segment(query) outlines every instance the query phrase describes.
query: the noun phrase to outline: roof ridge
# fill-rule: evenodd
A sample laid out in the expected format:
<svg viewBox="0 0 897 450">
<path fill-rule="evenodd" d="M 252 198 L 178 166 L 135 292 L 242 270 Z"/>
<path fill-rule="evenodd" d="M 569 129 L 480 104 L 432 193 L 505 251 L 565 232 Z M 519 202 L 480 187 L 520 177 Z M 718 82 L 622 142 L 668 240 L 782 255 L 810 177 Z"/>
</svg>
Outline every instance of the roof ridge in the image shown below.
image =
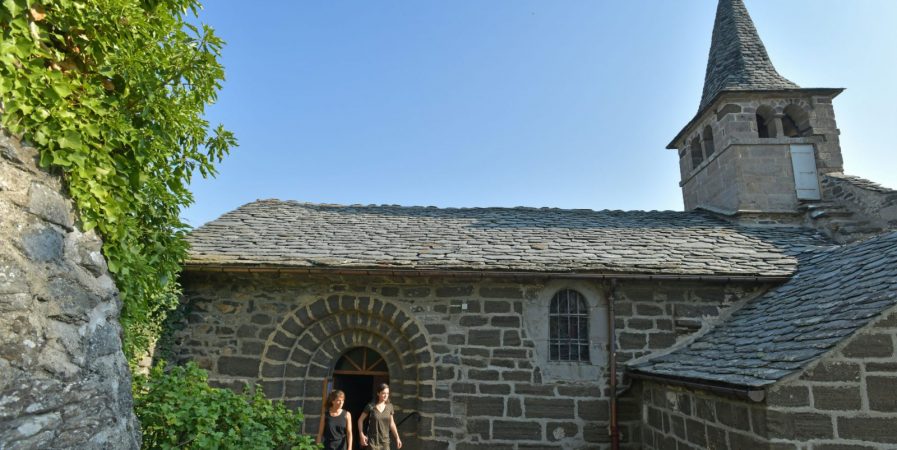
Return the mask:
<svg viewBox="0 0 897 450">
<path fill-rule="evenodd" d="M 482 206 L 460 207 L 445 207 L 430 205 L 372 204 L 357 204 L 320 203 L 292 200 L 283 200 L 275 198 L 260 199 L 240 205 L 229 213 L 254 204 L 276 203 L 302 207 L 353 208 L 385 208 L 454 211 L 487 210 L 525 211 L 594 212 L 617 213 L 665 213 L 692 214 L 695 212 L 672 210 L 627 210 L 613 209 L 567 208 L 551 206 Z"/>
</svg>

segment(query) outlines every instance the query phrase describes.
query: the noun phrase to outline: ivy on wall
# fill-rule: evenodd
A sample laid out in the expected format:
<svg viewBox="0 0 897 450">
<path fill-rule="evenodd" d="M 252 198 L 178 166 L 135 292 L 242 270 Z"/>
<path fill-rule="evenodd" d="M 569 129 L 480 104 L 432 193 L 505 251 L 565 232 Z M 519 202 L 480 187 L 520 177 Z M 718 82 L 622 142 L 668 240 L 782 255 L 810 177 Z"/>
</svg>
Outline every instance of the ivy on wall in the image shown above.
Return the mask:
<svg viewBox="0 0 897 450">
<path fill-rule="evenodd" d="M 39 148 L 42 166 L 60 173 L 77 208 L 82 229 L 96 229 L 104 239 L 104 253 L 123 300 L 122 320 L 125 352 L 132 363 L 146 351 L 159 332 L 166 313 L 177 304 L 178 286 L 175 280 L 186 252 L 184 235 L 188 227 L 179 219 L 180 209 L 194 201 L 187 187 L 193 175 L 214 176 L 215 166 L 236 142 L 232 134 L 220 126 L 213 129 L 203 117 L 206 105 L 214 102 L 225 72 L 218 60 L 223 43 L 209 27 L 189 24 L 187 14 L 196 15 L 201 6 L 197 0 L 1 0 L 0 11 L 0 126 Z"/>
</svg>

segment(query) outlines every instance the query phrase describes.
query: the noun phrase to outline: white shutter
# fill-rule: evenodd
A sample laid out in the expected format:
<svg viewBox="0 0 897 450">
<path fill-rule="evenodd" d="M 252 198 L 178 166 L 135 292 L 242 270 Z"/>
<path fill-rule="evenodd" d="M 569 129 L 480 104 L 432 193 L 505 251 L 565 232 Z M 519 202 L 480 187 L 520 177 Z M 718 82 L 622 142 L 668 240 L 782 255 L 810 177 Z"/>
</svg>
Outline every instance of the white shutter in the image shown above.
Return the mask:
<svg viewBox="0 0 897 450">
<path fill-rule="evenodd" d="M 791 155 L 797 198 L 800 200 L 817 200 L 821 199 L 813 146 L 808 144 L 796 144 L 790 146 Z"/>
</svg>

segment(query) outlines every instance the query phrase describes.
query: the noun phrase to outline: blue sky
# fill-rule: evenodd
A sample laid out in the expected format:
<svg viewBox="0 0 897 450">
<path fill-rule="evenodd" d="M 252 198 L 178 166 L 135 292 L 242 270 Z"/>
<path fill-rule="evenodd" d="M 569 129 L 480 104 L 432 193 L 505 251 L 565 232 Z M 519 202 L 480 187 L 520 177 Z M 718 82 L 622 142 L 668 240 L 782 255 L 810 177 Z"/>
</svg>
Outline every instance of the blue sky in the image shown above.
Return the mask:
<svg viewBox="0 0 897 450">
<path fill-rule="evenodd" d="M 193 180 L 196 203 L 184 211 L 184 220 L 197 227 L 247 202 L 267 198 L 322 203 L 456 207 L 513 206 L 640 210 L 682 210 L 677 153 L 664 147 L 693 116 L 699 103 L 716 4 L 716 0 L 415 0 L 270 1 L 250 8 L 235 0 L 207 0 L 200 18 L 228 42 L 222 59 L 228 75 L 217 103 L 208 110 L 207 118 L 234 131 L 241 145 L 220 165 L 218 178 Z M 847 172 L 897 189 L 897 81 L 897 2 L 890 0 L 746 0 L 746 4 L 778 72 L 803 87 L 846 87 L 834 102 Z"/>
</svg>

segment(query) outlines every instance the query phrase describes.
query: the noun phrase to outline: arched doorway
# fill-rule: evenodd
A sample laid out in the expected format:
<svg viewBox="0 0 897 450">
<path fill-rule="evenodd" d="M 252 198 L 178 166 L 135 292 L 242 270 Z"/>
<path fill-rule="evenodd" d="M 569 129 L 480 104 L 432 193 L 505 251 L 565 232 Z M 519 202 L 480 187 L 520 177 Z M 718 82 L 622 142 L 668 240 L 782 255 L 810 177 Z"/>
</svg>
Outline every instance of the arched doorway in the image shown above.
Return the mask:
<svg viewBox="0 0 897 450">
<path fill-rule="evenodd" d="M 368 347 L 356 347 L 345 352 L 337 361 L 332 372 L 331 389 L 338 389 L 344 391 L 346 398 L 344 406 L 352 415 L 354 428 L 357 428 L 357 419 L 361 414 L 366 404 L 371 402 L 377 385 L 381 383 L 389 383 L 389 373 L 386 362 L 380 354 Z M 354 440 L 353 445 L 354 449 L 361 449 L 357 429 L 354 434 Z"/>
<path fill-rule="evenodd" d="M 414 419 L 424 416 L 432 420 L 431 413 L 421 413 L 422 394 L 431 399 L 435 380 L 434 359 L 426 330 L 411 315 L 395 305 L 377 298 L 333 296 L 298 306 L 284 317 L 267 339 L 258 376 L 265 384 L 267 396 L 283 399 L 289 407 L 303 409 L 305 416 L 303 433 L 316 435 L 324 410 L 324 395 L 334 387 L 334 381 L 338 381 L 341 388 L 349 391 L 349 401 L 357 400 L 363 405 L 372 398 L 374 383 L 389 381 L 391 399 L 399 414 L 396 418 L 406 449 L 414 449 L 414 439 L 434 440 L 432 425 L 420 430 Z M 355 356 L 337 364 L 348 353 L 362 346 L 368 349 L 367 358 Z M 364 392 L 354 393 L 350 386 L 369 386 Z M 334 380 L 355 374 L 359 376 L 354 382 L 351 378 Z M 334 373 L 336 369 L 349 371 L 349 373 Z M 362 376 L 371 376 L 367 383 Z M 398 423 L 408 417 L 403 426 Z"/>
</svg>

